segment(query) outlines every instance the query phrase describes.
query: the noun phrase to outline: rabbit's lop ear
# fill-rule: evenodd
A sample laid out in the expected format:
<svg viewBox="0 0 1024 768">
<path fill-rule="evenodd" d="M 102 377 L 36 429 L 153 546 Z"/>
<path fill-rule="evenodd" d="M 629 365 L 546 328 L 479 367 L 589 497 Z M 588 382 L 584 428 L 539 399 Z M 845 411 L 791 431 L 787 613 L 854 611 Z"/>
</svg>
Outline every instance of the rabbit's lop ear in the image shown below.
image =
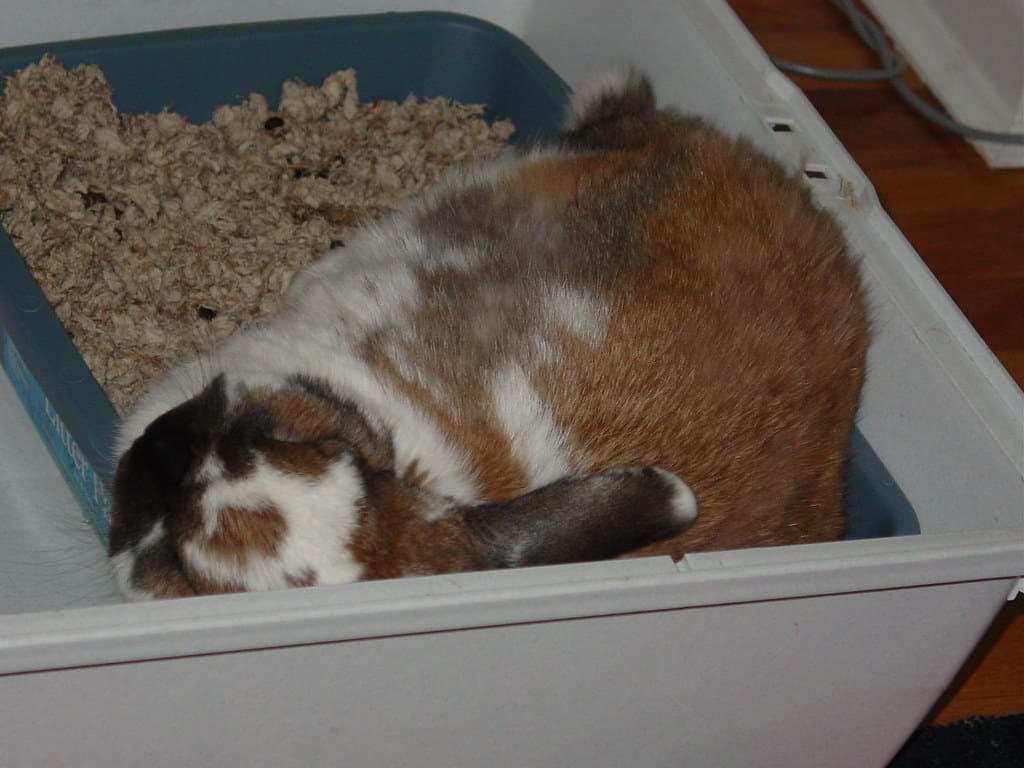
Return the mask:
<svg viewBox="0 0 1024 768">
<path fill-rule="evenodd" d="M 178 487 L 198 459 L 210 446 L 212 429 L 222 420 L 226 407 L 226 398 L 223 377 L 217 377 L 199 395 L 163 414 L 151 423 L 137 440 L 131 450 L 135 464 L 147 468 L 149 475 L 162 492 L 168 492 Z"/>
<path fill-rule="evenodd" d="M 506 502 L 485 504 L 466 510 L 464 514 L 466 528 L 477 545 L 480 555 L 491 568 L 519 567 L 605 559 L 628 552 L 678 534 L 690 526 L 698 514 L 696 499 L 689 487 L 674 474 L 656 467 L 628 467 L 609 470 L 588 476 L 564 478 Z"/>
<path fill-rule="evenodd" d="M 305 376 L 296 376 L 293 381 L 306 397 L 291 400 L 290 408 L 277 423 L 277 429 L 287 435 L 286 439 L 299 443 L 312 443 L 319 439 L 338 440 L 370 468 L 379 471 L 393 471 L 395 463 L 394 446 L 390 431 L 382 425 L 373 423 L 369 416 L 356 406 L 354 402 L 342 398 L 335 394 L 325 382 Z"/>
</svg>

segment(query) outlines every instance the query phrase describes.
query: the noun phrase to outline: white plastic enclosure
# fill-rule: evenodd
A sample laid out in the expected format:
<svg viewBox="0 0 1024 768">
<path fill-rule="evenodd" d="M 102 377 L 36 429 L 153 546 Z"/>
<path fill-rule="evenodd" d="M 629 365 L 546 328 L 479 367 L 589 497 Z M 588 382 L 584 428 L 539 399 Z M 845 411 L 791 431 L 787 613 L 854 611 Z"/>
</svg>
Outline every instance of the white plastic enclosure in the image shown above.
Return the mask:
<svg viewBox="0 0 1024 768">
<path fill-rule="evenodd" d="M 809 179 L 819 201 L 836 212 L 862 262 L 876 329 L 859 427 L 910 499 L 921 523 L 921 536 L 785 548 L 690 555 L 678 564 L 659 558 L 141 604 L 111 604 L 102 584 L 77 596 L 75 608 L 43 595 L 0 604 L 0 709 L 4 712 L 0 764 L 14 766 L 79 765 L 456 766 L 884 766 L 940 694 L 1024 572 L 1024 398 L 881 209 L 869 183 L 800 93 L 780 75 L 721 0 L 649 0 L 625 4 L 603 0 L 404 2 L 297 0 L 287 5 L 216 0 L 137 4 L 129 0 L 81 1 L 77 17 L 62 0 L 14 0 L 0 33 L 1 46 L 213 23 L 399 10 L 450 10 L 489 20 L 519 36 L 570 84 L 611 61 L 632 60 L 650 73 L 663 103 L 707 116 L 730 133 L 745 135 L 792 167 L 820 169 L 825 178 Z M 102 577 L 102 553 L 88 549 L 71 559 Z M 14 580 L 36 566 L 17 561 L 0 565 Z M 793 130 L 772 131 L 780 120 Z"/>
</svg>

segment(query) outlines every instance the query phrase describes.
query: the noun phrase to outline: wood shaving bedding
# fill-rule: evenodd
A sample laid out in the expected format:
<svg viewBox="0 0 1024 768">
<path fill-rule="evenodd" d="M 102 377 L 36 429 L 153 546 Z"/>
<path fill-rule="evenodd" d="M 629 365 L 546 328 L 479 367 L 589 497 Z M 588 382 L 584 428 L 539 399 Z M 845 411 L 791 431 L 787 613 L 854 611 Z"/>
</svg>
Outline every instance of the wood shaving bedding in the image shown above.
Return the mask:
<svg viewBox="0 0 1024 768">
<path fill-rule="evenodd" d="M 432 184 L 450 166 L 501 152 L 514 129 L 509 121 L 486 122 L 483 105 L 465 105 L 447 99 L 359 102 L 354 70 L 335 72 L 316 87 L 292 80 L 283 84 L 278 112 L 272 112 L 264 96 L 254 93 L 237 106 L 219 106 L 209 122 L 197 125 L 170 111 L 142 115 L 117 112 L 104 74 L 93 64 L 68 70 L 50 56 L 11 75 L 0 98 L 0 220 L 94 375 L 119 413 L 127 411 L 150 379 L 176 361 L 245 326 L 274 309 L 295 270 L 345 239 L 355 224 L 393 209 L 404 199 Z"/>
</svg>

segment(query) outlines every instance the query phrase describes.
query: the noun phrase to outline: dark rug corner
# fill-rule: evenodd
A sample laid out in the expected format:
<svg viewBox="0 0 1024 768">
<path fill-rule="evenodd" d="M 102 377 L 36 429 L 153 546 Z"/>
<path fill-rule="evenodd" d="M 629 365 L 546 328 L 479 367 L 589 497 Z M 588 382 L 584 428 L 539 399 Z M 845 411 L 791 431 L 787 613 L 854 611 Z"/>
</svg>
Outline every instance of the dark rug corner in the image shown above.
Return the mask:
<svg viewBox="0 0 1024 768">
<path fill-rule="evenodd" d="M 998 717 L 976 717 L 949 724 L 926 726 L 915 733 L 887 768 L 1022 768 L 1024 764 L 1024 713 Z"/>
</svg>

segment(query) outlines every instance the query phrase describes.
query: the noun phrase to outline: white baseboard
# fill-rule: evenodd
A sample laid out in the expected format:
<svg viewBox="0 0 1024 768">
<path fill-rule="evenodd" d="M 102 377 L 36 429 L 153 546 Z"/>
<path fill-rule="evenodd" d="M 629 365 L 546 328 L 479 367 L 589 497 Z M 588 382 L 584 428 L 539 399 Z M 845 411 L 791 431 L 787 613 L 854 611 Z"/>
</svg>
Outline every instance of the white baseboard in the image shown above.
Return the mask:
<svg viewBox="0 0 1024 768">
<path fill-rule="evenodd" d="M 1024 132 L 1024 0 L 865 0 L 866 5 L 891 35 L 899 50 L 953 117 L 975 127 L 1004 132 Z M 971 141 L 979 152 L 992 167 L 1024 167 L 1024 146 Z M 998 78 L 993 70 L 993 55 L 998 57 Z M 980 24 L 985 34 L 978 34 Z"/>
</svg>

